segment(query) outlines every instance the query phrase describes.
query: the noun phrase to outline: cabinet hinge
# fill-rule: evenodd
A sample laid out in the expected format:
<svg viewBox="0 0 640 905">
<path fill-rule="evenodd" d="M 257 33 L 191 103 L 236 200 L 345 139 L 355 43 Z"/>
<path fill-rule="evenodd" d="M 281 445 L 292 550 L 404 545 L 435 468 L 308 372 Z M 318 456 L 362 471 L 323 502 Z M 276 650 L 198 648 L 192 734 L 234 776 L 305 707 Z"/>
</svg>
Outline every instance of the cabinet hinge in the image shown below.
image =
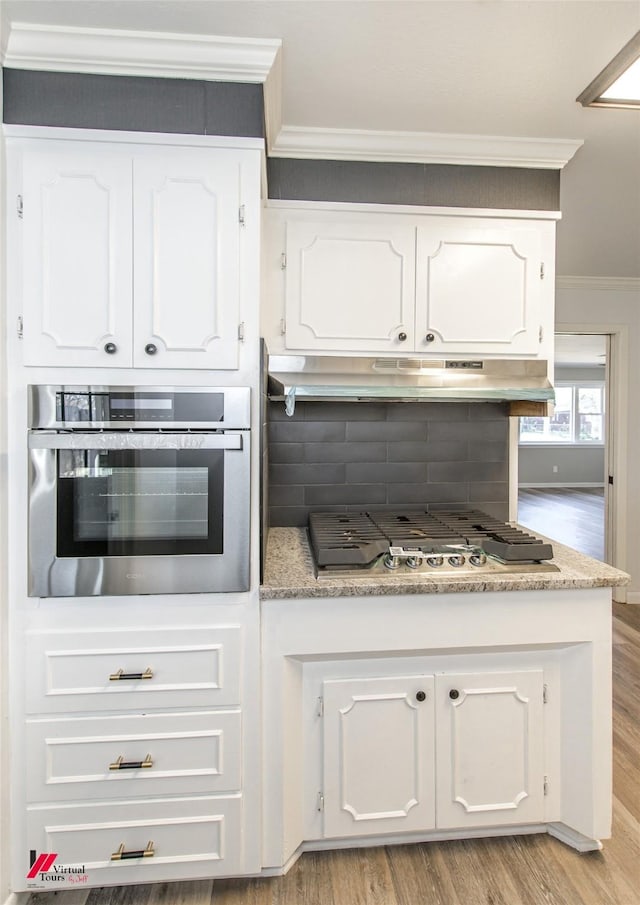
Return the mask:
<svg viewBox="0 0 640 905">
<path fill-rule="evenodd" d="M 324 701 L 323 697 L 318 697 L 317 702 L 317 706 L 316 715 L 321 718 L 324 717 Z"/>
<path fill-rule="evenodd" d="M 241 226 L 245 226 L 245 206 L 244 204 L 239 206 L 239 222 Z"/>
<path fill-rule="evenodd" d="M 548 686 L 547 684 L 543 684 L 543 696 L 542 694 L 544 704 L 547 704 L 549 699 L 548 694 Z"/>
<path fill-rule="evenodd" d="M 20 316 L 17 319 L 17 333 L 18 339 L 22 340 L 23 338 L 23 318 L 24 317 Z"/>
<path fill-rule="evenodd" d="M 539 329 L 539 343 L 542 343 L 544 335 L 544 330 L 542 326 L 540 326 Z"/>
<path fill-rule="evenodd" d="M 286 253 L 282 253 L 281 255 L 280 264 L 282 270 L 285 270 L 287 266 L 287 258 Z"/>
<path fill-rule="evenodd" d="M 286 333 L 286 322 L 284 318 L 280 320 L 280 327 L 281 335 L 285 335 Z"/>
<path fill-rule="evenodd" d="M 245 337 L 245 326 L 244 322 L 243 322 L 238 325 L 238 340 L 240 341 L 244 341 Z"/>
<path fill-rule="evenodd" d="M 545 277 L 545 269 L 544 262 L 541 262 L 540 267 L 540 278 L 542 281 Z"/>
<path fill-rule="evenodd" d="M 549 780 L 548 775 L 544 775 L 544 779 L 543 786 L 544 795 L 547 796 L 549 792 Z"/>
<path fill-rule="evenodd" d="M 317 811 L 319 812 L 323 812 L 324 810 L 324 796 L 322 792 L 318 792 L 317 805 Z"/>
<path fill-rule="evenodd" d="M 18 194 L 17 199 L 17 214 L 19 219 L 23 219 L 23 196 Z"/>
</svg>

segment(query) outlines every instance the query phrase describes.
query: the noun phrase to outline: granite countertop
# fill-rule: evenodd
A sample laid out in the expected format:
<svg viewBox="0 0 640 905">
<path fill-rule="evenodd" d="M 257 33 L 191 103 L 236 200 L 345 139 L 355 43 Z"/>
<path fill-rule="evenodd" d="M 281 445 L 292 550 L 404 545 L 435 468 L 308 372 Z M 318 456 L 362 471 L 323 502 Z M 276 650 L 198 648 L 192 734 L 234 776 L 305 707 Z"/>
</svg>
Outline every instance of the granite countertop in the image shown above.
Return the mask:
<svg viewBox="0 0 640 905">
<path fill-rule="evenodd" d="M 559 567 L 559 572 L 549 572 L 499 575 L 495 574 L 460 575 L 436 577 L 415 575 L 351 578 L 316 579 L 306 531 L 302 528 L 271 528 L 268 537 L 264 581 L 260 588 L 260 596 L 262 600 L 293 598 L 356 596 L 378 596 L 402 594 L 432 594 L 493 591 L 570 589 L 623 586 L 629 583 L 630 575 L 553 541 L 554 558 L 552 562 Z"/>
</svg>

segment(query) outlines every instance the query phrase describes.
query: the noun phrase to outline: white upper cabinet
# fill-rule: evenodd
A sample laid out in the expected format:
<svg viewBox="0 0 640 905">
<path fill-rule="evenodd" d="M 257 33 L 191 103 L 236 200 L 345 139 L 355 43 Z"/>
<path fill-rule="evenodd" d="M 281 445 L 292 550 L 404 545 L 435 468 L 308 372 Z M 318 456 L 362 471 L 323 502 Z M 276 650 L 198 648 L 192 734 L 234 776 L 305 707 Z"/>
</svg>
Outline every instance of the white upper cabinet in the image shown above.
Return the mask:
<svg viewBox="0 0 640 905">
<path fill-rule="evenodd" d="M 110 151 L 60 143 L 48 143 L 23 153 L 22 222 L 22 278 L 25 363 L 31 365 L 69 365 L 89 366 L 100 363 L 130 362 L 132 354 L 131 315 L 132 291 L 132 256 L 131 161 Z M 104 351 L 114 346 L 118 354 Z"/>
<path fill-rule="evenodd" d="M 276 208 L 270 212 L 266 279 L 267 293 L 262 325 L 271 353 L 287 352 L 416 355 L 424 357 L 552 358 L 554 315 L 555 216 L 551 214 L 498 215 L 506 212 L 481 211 L 437 212 L 314 210 Z M 284 276 L 280 285 L 274 269 L 281 253 Z M 284 306 L 277 314 L 278 294 L 284 293 Z"/>
<path fill-rule="evenodd" d="M 22 274 L 25 365 L 41 365 L 232 369 L 238 367 L 238 337 L 240 318 L 240 250 L 242 169 L 248 152 L 220 149 L 38 140 L 37 146 L 22 153 Z"/>
<path fill-rule="evenodd" d="M 477 221 L 472 218 L 436 218 L 433 222 L 417 228 L 416 350 L 441 354 L 452 350 L 477 354 L 499 353 L 536 356 L 541 342 L 541 318 L 542 284 L 544 274 L 540 230 L 504 220 Z"/>
<path fill-rule="evenodd" d="M 185 368 L 236 368 L 238 361 L 239 290 L 239 250 L 240 166 L 234 152 L 186 149 L 136 156 L 133 170 L 134 200 L 134 366 L 149 366 L 151 358 L 159 366 Z"/>
<path fill-rule="evenodd" d="M 287 223 L 286 235 L 286 347 L 293 350 L 362 351 L 378 352 L 412 348 L 414 324 L 415 240 L 413 229 L 374 222 L 353 222 L 346 219 Z"/>
</svg>

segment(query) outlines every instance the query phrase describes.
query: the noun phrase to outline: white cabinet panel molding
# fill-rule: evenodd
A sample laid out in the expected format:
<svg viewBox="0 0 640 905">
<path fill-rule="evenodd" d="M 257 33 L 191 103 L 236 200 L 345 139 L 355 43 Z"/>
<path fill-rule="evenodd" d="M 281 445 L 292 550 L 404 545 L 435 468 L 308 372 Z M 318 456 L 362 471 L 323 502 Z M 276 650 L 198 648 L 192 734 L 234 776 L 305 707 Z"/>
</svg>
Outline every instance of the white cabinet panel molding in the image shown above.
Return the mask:
<svg viewBox="0 0 640 905">
<path fill-rule="evenodd" d="M 331 837 L 423 829 L 434 825 L 433 677 L 414 676 L 406 678 L 328 680 L 323 683 L 325 730 L 324 738 L 324 836 Z"/>
<path fill-rule="evenodd" d="M 543 819 L 544 773 L 543 732 L 543 674 L 541 670 L 512 674 L 445 675 L 436 679 L 438 718 L 438 775 L 437 825 L 443 829 L 464 825 L 487 825 L 491 823 L 521 823 Z"/>
</svg>

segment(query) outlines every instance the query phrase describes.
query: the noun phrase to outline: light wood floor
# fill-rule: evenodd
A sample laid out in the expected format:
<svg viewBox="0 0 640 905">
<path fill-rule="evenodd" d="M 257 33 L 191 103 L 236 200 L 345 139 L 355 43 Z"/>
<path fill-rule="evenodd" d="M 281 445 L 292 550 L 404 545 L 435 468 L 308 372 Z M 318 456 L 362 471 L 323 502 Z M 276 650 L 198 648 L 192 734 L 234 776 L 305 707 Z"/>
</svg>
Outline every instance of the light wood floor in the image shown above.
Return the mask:
<svg viewBox="0 0 640 905">
<path fill-rule="evenodd" d="M 184 882 L 31 895 L 29 905 L 94 905 L 640 905 L 640 607 L 614 604 L 614 778 L 613 837 L 604 844 L 604 852 L 580 854 L 546 835 L 511 837 L 482 840 L 408 845 L 303 855 L 285 877 L 275 879 Z"/>
<path fill-rule="evenodd" d="M 518 522 L 531 530 L 545 535 L 596 559 L 604 560 L 604 488 L 520 488 L 518 495 Z"/>
</svg>

